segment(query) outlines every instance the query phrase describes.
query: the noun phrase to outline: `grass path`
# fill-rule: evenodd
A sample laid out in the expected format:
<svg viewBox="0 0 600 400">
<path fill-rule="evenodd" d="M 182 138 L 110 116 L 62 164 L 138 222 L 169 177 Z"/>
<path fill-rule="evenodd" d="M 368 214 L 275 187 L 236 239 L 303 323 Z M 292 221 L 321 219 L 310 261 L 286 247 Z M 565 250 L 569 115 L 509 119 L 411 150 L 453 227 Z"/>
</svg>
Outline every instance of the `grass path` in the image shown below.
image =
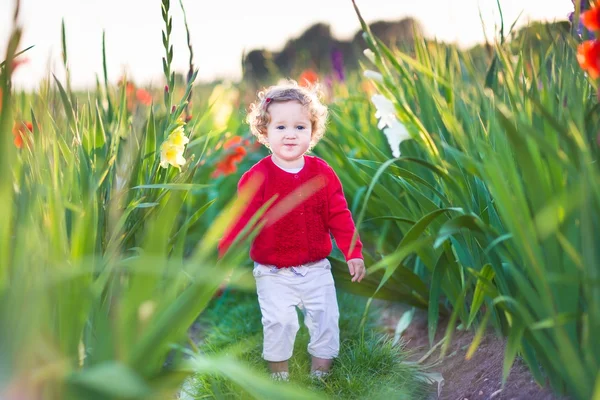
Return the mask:
<svg viewBox="0 0 600 400">
<path fill-rule="evenodd" d="M 404 358 L 400 347 L 392 345 L 391 341 L 376 327 L 377 310 L 370 310 L 363 332 L 360 325 L 366 302 L 365 298 L 339 293 L 338 298 L 340 309 L 341 351 L 334 364 L 331 375 L 324 381 L 312 381 L 309 376 L 310 368 L 310 358 L 306 350 L 309 339 L 307 328 L 302 325 L 295 342 L 294 355 L 290 361 L 290 383 L 303 387 L 332 399 L 425 399 L 425 389 L 415 378 L 415 371 L 403 362 Z M 201 334 L 200 350 L 207 353 L 225 352 L 236 354 L 239 360 L 267 377 L 268 371 L 265 361 L 261 358 L 262 332 L 258 302 L 255 294 L 239 292 L 226 292 L 221 298 L 214 300 L 198 322 Z M 252 398 L 244 389 L 222 377 L 208 374 L 195 376 L 193 380 L 192 398 L 203 399 L 248 399 Z"/>
</svg>

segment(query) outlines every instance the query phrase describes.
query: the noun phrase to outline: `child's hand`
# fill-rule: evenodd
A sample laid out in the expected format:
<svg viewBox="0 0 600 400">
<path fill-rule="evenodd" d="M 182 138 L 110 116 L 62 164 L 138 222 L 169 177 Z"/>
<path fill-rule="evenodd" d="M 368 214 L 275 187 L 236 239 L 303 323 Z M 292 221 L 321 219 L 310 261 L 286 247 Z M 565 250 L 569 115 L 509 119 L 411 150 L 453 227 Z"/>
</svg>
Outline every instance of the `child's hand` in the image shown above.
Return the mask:
<svg viewBox="0 0 600 400">
<path fill-rule="evenodd" d="M 354 281 L 360 282 L 366 274 L 366 270 L 364 262 L 362 259 L 355 258 L 347 261 L 350 274 L 353 277 L 351 281 L 356 282 Z"/>
</svg>

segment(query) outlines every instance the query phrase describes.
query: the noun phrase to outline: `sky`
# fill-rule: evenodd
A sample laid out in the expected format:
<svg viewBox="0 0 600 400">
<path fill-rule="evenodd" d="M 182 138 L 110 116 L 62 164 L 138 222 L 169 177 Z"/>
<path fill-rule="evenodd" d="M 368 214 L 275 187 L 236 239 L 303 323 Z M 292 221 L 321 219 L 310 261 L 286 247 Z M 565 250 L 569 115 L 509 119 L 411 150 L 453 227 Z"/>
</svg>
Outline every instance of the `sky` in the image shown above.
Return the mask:
<svg viewBox="0 0 600 400">
<path fill-rule="evenodd" d="M 19 21 L 24 30 L 20 48 L 36 46 L 25 54 L 28 61 L 15 72 L 14 83 L 17 88 L 35 88 L 50 72 L 64 79 L 64 70 L 61 59 L 61 19 L 65 20 L 69 66 L 73 88 L 95 86 L 96 76 L 102 76 L 102 33 L 105 32 L 108 74 L 109 80 L 115 83 L 125 72 L 139 85 L 159 85 L 162 81 L 162 59 L 164 52 L 161 37 L 163 26 L 160 0 L 22 0 Z M 321 22 L 330 24 L 334 36 L 340 39 L 350 39 L 361 27 L 350 0 L 206 0 L 182 0 L 186 11 L 195 56 L 193 61 L 199 70 L 198 80 L 205 81 L 222 78 L 235 80 L 241 77 L 241 59 L 243 52 L 259 48 L 278 51 L 288 39 L 297 36 L 314 23 Z M 484 30 L 490 39 L 494 37 L 494 28 L 500 21 L 496 0 L 355 0 L 366 22 L 381 20 L 393 21 L 406 17 L 416 18 L 422 25 L 427 36 L 467 47 L 484 41 Z M 572 11 L 572 2 L 567 0 L 500 0 L 506 27 L 518 19 L 517 27 L 536 20 L 554 21 L 566 19 L 566 15 Z M 171 41 L 174 45 L 174 70 L 183 73 L 187 72 L 188 54 L 182 11 L 178 0 L 171 0 L 171 11 L 173 26 Z M 0 0 L 0 60 L 5 59 L 6 45 L 10 33 L 15 0 Z"/>
</svg>

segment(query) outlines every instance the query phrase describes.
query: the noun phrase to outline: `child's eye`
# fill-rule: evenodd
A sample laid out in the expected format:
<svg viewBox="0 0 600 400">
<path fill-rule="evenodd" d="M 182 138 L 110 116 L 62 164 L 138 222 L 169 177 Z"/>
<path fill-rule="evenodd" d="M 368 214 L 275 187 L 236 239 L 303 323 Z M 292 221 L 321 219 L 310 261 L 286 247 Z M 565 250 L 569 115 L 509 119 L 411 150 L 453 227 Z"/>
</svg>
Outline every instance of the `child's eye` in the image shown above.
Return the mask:
<svg viewBox="0 0 600 400">
<path fill-rule="evenodd" d="M 306 128 L 303 126 L 297 126 L 297 129 L 299 130 L 303 130 Z"/>
<path fill-rule="evenodd" d="M 277 130 L 281 130 L 285 129 L 285 127 L 281 125 L 280 125 L 276 127 Z"/>
</svg>

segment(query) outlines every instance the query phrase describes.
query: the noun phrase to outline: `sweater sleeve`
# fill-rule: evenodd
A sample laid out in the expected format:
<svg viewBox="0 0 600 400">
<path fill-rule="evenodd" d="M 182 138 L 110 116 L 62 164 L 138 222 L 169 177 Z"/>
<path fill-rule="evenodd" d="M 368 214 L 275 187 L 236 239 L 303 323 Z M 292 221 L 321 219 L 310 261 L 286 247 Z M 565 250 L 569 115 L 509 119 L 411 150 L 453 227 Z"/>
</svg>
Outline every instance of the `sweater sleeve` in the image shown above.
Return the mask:
<svg viewBox="0 0 600 400">
<path fill-rule="evenodd" d="M 347 261 L 351 259 L 358 258 L 363 259 L 362 250 L 362 243 L 358 234 L 345 198 L 341 182 L 335 172 L 328 166 L 328 184 L 329 206 L 328 224 L 330 231 L 335 239 L 337 244 Z M 355 232 L 356 234 L 355 242 L 353 243 Z"/>
<path fill-rule="evenodd" d="M 249 185 L 258 185 L 257 189 L 253 191 L 253 195 L 251 197 L 242 208 L 239 213 L 230 223 L 218 245 L 219 256 L 221 257 L 225 254 L 237 237 L 246 226 L 250 220 L 263 204 L 263 189 L 265 174 L 261 172 L 251 170 L 242 175 L 238 183 L 237 188 L 238 201 L 240 201 L 244 189 L 251 189 Z"/>
</svg>

